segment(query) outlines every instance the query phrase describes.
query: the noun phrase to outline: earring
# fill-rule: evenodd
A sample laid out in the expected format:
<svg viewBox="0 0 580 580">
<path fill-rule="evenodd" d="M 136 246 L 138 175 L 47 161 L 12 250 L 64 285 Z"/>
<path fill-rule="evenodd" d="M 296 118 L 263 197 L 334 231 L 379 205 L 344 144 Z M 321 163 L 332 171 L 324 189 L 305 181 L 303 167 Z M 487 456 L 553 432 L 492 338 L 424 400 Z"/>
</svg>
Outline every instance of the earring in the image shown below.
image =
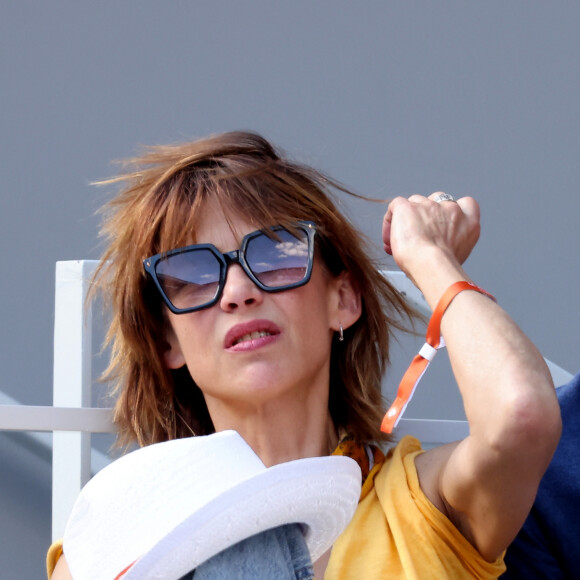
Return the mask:
<svg viewBox="0 0 580 580">
<path fill-rule="evenodd" d="M 338 340 L 341 342 L 344 341 L 344 337 L 343 328 L 341 324 L 339 324 L 339 336 Z"/>
</svg>

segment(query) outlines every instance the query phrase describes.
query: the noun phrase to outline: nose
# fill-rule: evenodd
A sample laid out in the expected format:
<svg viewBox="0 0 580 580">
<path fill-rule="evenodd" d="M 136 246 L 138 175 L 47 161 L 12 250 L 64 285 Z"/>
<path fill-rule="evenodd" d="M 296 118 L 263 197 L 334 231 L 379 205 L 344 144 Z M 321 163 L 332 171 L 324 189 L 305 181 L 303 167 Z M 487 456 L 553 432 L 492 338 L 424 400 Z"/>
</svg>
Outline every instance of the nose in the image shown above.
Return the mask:
<svg viewBox="0 0 580 580">
<path fill-rule="evenodd" d="M 250 306 L 260 304 L 263 299 L 263 293 L 247 275 L 239 264 L 235 263 L 230 263 L 226 275 L 226 279 L 220 301 L 220 307 L 225 311 L 232 311 L 242 306 Z"/>
</svg>

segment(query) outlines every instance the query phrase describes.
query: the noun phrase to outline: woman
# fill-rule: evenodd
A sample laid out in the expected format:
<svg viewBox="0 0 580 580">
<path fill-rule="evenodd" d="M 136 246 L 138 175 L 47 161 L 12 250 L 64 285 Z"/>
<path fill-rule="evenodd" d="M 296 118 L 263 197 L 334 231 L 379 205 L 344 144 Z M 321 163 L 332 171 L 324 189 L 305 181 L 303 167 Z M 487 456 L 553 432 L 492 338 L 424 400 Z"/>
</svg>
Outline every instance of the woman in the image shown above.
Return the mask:
<svg viewBox="0 0 580 580">
<path fill-rule="evenodd" d="M 113 182 L 125 186 L 106 208 L 104 232 L 109 242 L 97 280 L 111 300 L 113 315 L 109 336 L 114 351 L 108 376 L 117 381 L 116 419 L 122 444 L 136 441 L 139 445 L 232 429 L 240 433 L 267 466 L 299 458 L 328 455 L 336 450 L 359 457 L 365 480 L 357 513 L 328 556 L 315 563 L 317 578 L 355 578 L 496 577 L 503 571 L 502 554 L 522 524 L 559 438 L 560 418 L 551 378 L 541 356 L 506 313 L 481 291 L 464 291 L 453 298 L 440 325 L 471 427 L 467 439 L 422 453 L 416 440 L 407 437 L 384 457 L 376 446 L 368 463 L 365 446 L 386 440 L 378 428 L 384 413 L 379 386 L 388 361 L 389 336 L 412 314 L 369 257 L 360 235 L 332 203 L 330 189 L 341 187 L 316 171 L 285 159 L 262 137 L 251 133 L 228 133 L 181 145 L 153 148 Z M 383 246 L 424 295 L 433 310 L 449 286 L 469 279 L 462 266 L 479 237 L 479 208 L 471 197 L 455 201 L 439 194 L 395 199 L 389 205 L 383 221 Z M 53 578 L 66 577 L 66 560 L 61 557 Z"/>
</svg>

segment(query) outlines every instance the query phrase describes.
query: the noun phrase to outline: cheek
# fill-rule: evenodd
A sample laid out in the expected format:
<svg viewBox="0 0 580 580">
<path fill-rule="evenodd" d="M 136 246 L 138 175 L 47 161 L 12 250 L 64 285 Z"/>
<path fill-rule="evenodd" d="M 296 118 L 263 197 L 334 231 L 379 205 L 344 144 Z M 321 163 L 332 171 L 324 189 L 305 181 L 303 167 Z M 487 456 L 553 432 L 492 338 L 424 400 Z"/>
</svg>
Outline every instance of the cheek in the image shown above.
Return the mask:
<svg viewBox="0 0 580 580">
<path fill-rule="evenodd" d="M 332 333 L 331 328 L 332 322 L 329 315 L 329 298 L 328 294 L 315 288 L 309 289 L 305 286 L 305 292 L 301 294 L 296 294 L 293 299 L 291 319 L 295 324 L 295 328 L 300 334 L 303 340 L 309 344 L 322 342 L 323 345 L 331 337 Z"/>
<path fill-rule="evenodd" d="M 191 313 L 182 315 L 172 315 L 167 334 L 167 339 L 172 351 L 180 352 L 185 360 L 185 364 L 191 365 L 206 357 L 210 349 L 209 332 L 204 324 L 203 316 L 195 316 L 202 313 Z"/>
<path fill-rule="evenodd" d="M 187 327 L 179 329 L 178 333 L 183 362 L 186 366 L 191 377 L 198 387 L 203 391 L 205 390 L 205 385 L 210 384 L 219 372 L 219 366 L 216 362 L 216 348 L 210 340 L 208 335 L 203 333 L 198 327 Z"/>
</svg>

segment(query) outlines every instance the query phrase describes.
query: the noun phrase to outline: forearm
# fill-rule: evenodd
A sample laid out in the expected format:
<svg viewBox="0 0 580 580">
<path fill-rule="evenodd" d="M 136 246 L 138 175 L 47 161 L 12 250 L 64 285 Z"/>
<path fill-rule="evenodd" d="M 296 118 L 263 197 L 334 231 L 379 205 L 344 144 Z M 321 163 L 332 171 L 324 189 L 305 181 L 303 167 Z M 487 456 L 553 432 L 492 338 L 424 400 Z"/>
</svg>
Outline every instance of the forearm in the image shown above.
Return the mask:
<svg viewBox="0 0 580 580">
<path fill-rule="evenodd" d="M 443 316 L 441 328 L 448 350 L 451 363 L 463 400 L 472 435 L 484 438 L 487 443 L 518 444 L 519 436 L 529 437 L 535 433 L 541 438 L 544 426 L 549 430 L 551 421 L 557 421 L 558 407 L 549 371 L 540 353 L 509 316 L 496 303 L 478 292 L 464 291 L 457 295 Z M 433 309 L 447 287 L 460 280 L 470 280 L 457 261 L 437 249 L 425 253 L 411 274 Z"/>
<path fill-rule="evenodd" d="M 503 436 L 506 432 L 529 427 L 528 422 L 543 419 L 550 420 L 552 411 L 557 416 L 558 406 L 549 371 L 540 353 L 515 323 L 499 305 L 478 292 L 464 291 L 457 295 L 443 316 L 441 330 L 445 340 L 454 374 L 462 396 L 472 435 L 481 435 L 491 440 Z M 428 254 L 424 252 L 420 265 L 414 269 L 413 276 L 430 306 L 434 308 L 445 290 L 456 281 L 469 279 L 462 267 L 451 257 L 438 250 L 434 250 Z M 537 427 L 541 431 L 542 424 Z"/>
</svg>

